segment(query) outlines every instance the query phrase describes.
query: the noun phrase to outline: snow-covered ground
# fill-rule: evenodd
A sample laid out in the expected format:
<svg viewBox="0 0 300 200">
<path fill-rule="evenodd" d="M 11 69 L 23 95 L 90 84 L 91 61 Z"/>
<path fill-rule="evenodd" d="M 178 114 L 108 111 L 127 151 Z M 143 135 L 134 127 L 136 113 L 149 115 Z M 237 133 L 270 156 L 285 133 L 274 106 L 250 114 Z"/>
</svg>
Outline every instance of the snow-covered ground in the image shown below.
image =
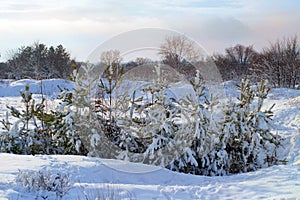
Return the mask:
<svg viewBox="0 0 300 200">
<path fill-rule="evenodd" d="M 21 199 L 35 199 L 38 195 L 39 199 L 43 199 L 37 192 L 29 191 L 17 185 L 15 180 L 20 170 L 27 170 L 40 171 L 52 174 L 58 173 L 63 174 L 70 175 L 70 182 L 72 186 L 70 190 L 62 199 L 86 199 L 84 195 L 87 194 L 89 199 L 94 199 L 102 194 L 102 198 L 109 194 L 115 197 L 114 199 L 300 199 L 300 91 L 288 89 L 273 89 L 270 93 L 268 100 L 266 102 L 266 108 L 275 103 L 274 111 L 275 131 L 287 138 L 283 145 L 281 154 L 287 158 L 288 162 L 286 165 L 281 165 L 259 170 L 255 172 L 234 175 L 222 177 L 211 177 L 197 176 L 177 173 L 158 167 L 132 163 L 122 161 L 83 157 L 79 156 L 51 156 L 39 155 L 33 156 L 15 155 L 0 153 L 0 199 L 10 199 L 14 200 Z M 6 105 L 13 105 L 20 106 L 19 90 L 24 88 L 26 83 L 30 83 L 33 93 L 39 94 L 41 81 L 25 80 L 15 82 L 9 81 L 2 81 L 0 84 L 0 118 L 4 117 L 6 110 Z M 54 80 L 43 81 L 43 90 L 47 96 L 59 91 L 55 85 L 59 84 L 63 87 L 72 87 L 71 83 L 56 79 Z M 55 192 L 47 192 L 48 198 L 44 194 L 44 199 L 55 199 Z M 236 91 L 231 87 L 227 88 L 226 95 L 231 94 Z"/>
</svg>

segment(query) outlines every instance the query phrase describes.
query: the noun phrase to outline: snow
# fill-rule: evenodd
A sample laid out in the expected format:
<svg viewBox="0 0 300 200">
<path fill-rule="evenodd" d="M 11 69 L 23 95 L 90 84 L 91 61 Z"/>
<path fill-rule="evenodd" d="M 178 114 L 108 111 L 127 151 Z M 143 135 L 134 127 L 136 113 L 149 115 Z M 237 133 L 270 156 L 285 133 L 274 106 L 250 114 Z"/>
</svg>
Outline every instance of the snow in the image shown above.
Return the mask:
<svg viewBox="0 0 300 200">
<path fill-rule="evenodd" d="M 0 154 L 0 159 L 2 163 L 0 170 L 1 177 L 0 196 L 1 199 L 33 199 L 35 194 L 24 191 L 16 186 L 14 179 L 19 169 L 25 169 L 46 171 L 54 173 L 58 172 L 72 175 L 71 176 L 73 187 L 63 199 L 77 199 L 82 196 L 82 186 L 88 191 L 104 188 L 105 192 L 105 185 L 110 184 L 124 192 L 130 192 L 137 199 L 222 199 L 226 198 L 239 199 L 255 199 L 262 198 L 267 199 L 294 198 L 299 197 L 300 187 L 300 163 L 291 163 L 287 165 L 275 166 L 254 172 L 223 177 L 207 177 L 176 173 L 165 169 L 139 164 L 130 163 L 123 161 L 108 160 L 96 158 L 89 158 L 77 156 L 45 156 L 43 155 L 31 156 Z"/>
<path fill-rule="evenodd" d="M 280 165 L 262 169 L 254 172 L 221 177 L 208 177 L 177 173 L 159 167 L 122 161 L 78 156 L 47 155 L 17 155 L 0 153 L 0 199 L 33 199 L 37 198 L 37 192 L 29 191 L 19 186 L 15 180 L 20 170 L 42 171 L 53 174 L 59 173 L 70 175 L 72 188 L 62 199 L 85 199 L 84 194 L 86 192 L 91 199 L 95 199 L 98 193 L 115 193 L 117 199 L 295 199 L 300 198 L 300 90 L 284 89 L 272 89 L 264 107 L 266 109 L 275 103 L 274 112 L 274 132 L 283 136 L 287 139 L 282 143 L 281 157 L 285 157 L 288 161 L 286 165 Z M 14 105 L 21 108 L 19 93 L 19 89 L 24 89 L 27 83 L 36 97 L 40 96 L 41 81 L 31 80 L 10 81 L 2 80 L 0 84 L 0 119 L 5 119 L 6 105 Z M 57 84 L 63 87 L 72 88 L 72 83 L 63 79 L 42 80 L 44 94 L 50 97 L 56 95 L 58 91 Z M 226 82 L 226 94 L 234 95 L 236 91 Z M 55 199 L 55 193 L 49 192 L 47 199 Z M 183 92 L 184 87 L 180 84 L 180 89 L 176 88 L 171 91 Z"/>
<path fill-rule="evenodd" d="M 57 79 L 39 80 L 24 79 L 16 81 L 10 80 L 0 80 L 0 97 L 16 97 L 20 96 L 20 90 L 25 88 L 25 84 L 30 86 L 30 92 L 34 94 L 41 94 L 41 88 L 43 92 L 43 94 L 50 96 L 54 96 L 60 92 L 59 88 L 57 87 L 59 84 L 61 88 L 73 88 L 73 83 L 69 81 L 61 79 Z"/>
</svg>

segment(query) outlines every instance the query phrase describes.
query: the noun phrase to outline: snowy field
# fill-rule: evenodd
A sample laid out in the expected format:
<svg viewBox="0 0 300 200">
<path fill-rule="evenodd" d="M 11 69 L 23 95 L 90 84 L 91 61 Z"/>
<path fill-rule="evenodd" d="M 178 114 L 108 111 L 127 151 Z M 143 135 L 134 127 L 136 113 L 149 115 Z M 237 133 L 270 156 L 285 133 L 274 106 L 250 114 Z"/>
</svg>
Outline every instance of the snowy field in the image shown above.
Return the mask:
<svg viewBox="0 0 300 200">
<path fill-rule="evenodd" d="M 287 165 L 281 165 L 259 170 L 255 172 L 219 177 L 207 177 L 176 173 L 159 167 L 130 163 L 122 161 L 76 156 L 47 156 L 43 155 L 29 156 L 5 154 L 0 154 L 0 199 L 24 200 L 35 199 L 56 199 L 54 191 L 43 195 L 33 191 L 29 191 L 17 185 L 15 180 L 20 170 L 33 170 L 29 173 L 40 171 L 51 174 L 59 173 L 63 175 L 69 175 L 71 186 L 69 191 L 62 199 L 95 199 L 99 197 L 104 200 L 107 196 L 112 196 L 116 199 L 300 199 L 300 91 L 289 89 L 272 89 L 265 106 L 270 107 L 274 102 L 275 125 L 274 130 L 285 137 L 284 147 L 280 156 L 288 159 Z M 0 82 L 0 114 L 1 120 L 6 114 L 6 105 L 20 106 L 19 90 L 24 88 L 26 83 L 30 83 L 32 92 L 38 95 L 41 89 L 39 81 L 27 80 L 15 81 L 17 82 L 5 81 Z M 51 96 L 59 91 L 55 85 L 59 84 L 63 87 L 71 87 L 71 83 L 56 79 L 42 82 L 44 94 Z M 232 86 L 226 89 L 226 94 L 232 95 L 236 92 Z M 48 104 L 51 108 L 51 100 Z"/>
</svg>

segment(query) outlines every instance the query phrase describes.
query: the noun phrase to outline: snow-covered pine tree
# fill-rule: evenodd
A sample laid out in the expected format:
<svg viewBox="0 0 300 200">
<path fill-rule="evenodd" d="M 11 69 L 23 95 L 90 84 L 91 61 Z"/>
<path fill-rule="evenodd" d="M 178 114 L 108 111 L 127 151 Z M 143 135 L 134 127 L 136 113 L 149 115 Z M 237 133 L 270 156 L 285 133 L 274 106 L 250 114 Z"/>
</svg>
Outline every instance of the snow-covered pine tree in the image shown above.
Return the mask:
<svg viewBox="0 0 300 200">
<path fill-rule="evenodd" d="M 148 120 L 142 130 L 143 138 L 148 139 L 150 142 L 146 149 L 144 153 L 144 162 L 157 165 L 164 166 L 170 163 L 173 159 L 175 146 L 176 146 L 176 136 L 180 127 L 176 123 L 176 119 L 178 119 L 180 113 L 180 109 L 176 101 L 175 97 L 170 96 L 167 91 L 169 87 L 167 80 L 162 76 L 162 70 L 160 65 L 154 66 L 157 77 L 155 80 L 153 87 L 145 88 L 145 92 L 150 91 L 152 98 L 150 105 L 146 105 L 146 121 Z"/>
<path fill-rule="evenodd" d="M 95 98 L 99 80 L 99 76 L 94 74 L 98 72 L 97 66 L 88 63 L 83 65 L 78 69 L 74 69 L 71 79 L 74 83 L 73 90 L 68 92 L 71 97 L 71 101 L 68 106 L 69 114 L 70 112 L 68 119 L 73 127 L 74 134 L 73 139 L 69 142 L 73 142 L 77 148 L 83 148 L 89 155 L 96 156 L 100 156 L 100 153 L 106 151 L 100 144 L 104 144 L 104 137 L 103 133 L 100 128 L 95 110 Z"/>
<path fill-rule="evenodd" d="M 36 103 L 35 99 L 33 99 L 32 94 L 28 85 L 26 85 L 24 92 L 22 89 L 20 92 L 22 98 L 22 102 L 24 107 L 21 111 L 16 108 L 12 106 L 8 106 L 10 113 L 13 117 L 17 118 L 16 122 L 12 124 L 9 124 L 7 115 L 7 120 L 3 120 L 1 124 L 5 125 L 6 131 L 1 135 L 6 135 L 6 138 L 0 138 L 5 140 L 5 151 L 8 152 L 20 154 L 47 154 L 54 153 L 55 145 L 52 139 L 52 136 L 54 132 L 51 128 L 46 122 L 48 118 L 51 114 L 47 114 L 44 109 L 45 105 L 45 99 L 42 99 L 40 103 Z"/>
<path fill-rule="evenodd" d="M 103 63 L 106 67 L 101 77 L 100 77 L 97 89 L 97 95 L 95 103 L 96 112 L 98 116 L 98 120 L 100 123 L 101 128 L 104 132 L 107 139 L 114 143 L 118 140 L 120 130 L 116 123 L 117 123 L 118 113 L 119 108 L 122 104 L 128 100 L 126 91 L 122 94 L 115 94 L 115 90 L 123 74 L 123 67 L 119 66 L 119 62 L 112 61 L 108 61 Z M 114 52 L 109 51 L 108 54 Z"/>
<path fill-rule="evenodd" d="M 12 124 L 9 120 L 9 112 L 7 111 L 4 119 L 1 119 L 0 122 L 2 125 L 3 126 L 2 129 L 3 130 L 1 134 L 0 135 L 0 152 L 9 152 L 10 150 L 10 145 L 9 145 L 11 141 L 10 136 L 8 133 Z"/>
<path fill-rule="evenodd" d="M 13 153 L 20 154 L 25 154 L 48 153 L 49 155 L 49 150 L 53 148 L 51 140 L 51 134 L 47 127 L 44 126 L 43 119 L 41 119 L 39 113 L 43 112 L 44 104 L 45 99 L 41 99 L 41 103 L 36 103 L 32 96 L 29 86 L 27 85 L 24 90 L 19 91 L 22 98 L 22 102 L 24 107 L 21 111 L 16 108 L 12 106 L 7 106 L 11 115 L 17 119 L 15 123 L 11 124 L 8 121 L 8 114 L 7 119 L 2 121 L 2 123 L 6 129 L 2 136 L 1 141 L 5 144 L 2 150 Z"/>
<path fill-rule="evenodd" d="M 187 121 L 183 122 L 182 130 L 180 134 L 185 136 L 181 138 L 180 142 L 184 144 L 185 147 L 181 153 L 180 158 L 174 159 L 169 166 L 170 169 L 187 173 L 197 174 L 201 174 L 201 167 L 202 160 L 211 150 L 214 146 L 216 134 L 218 133 L 217 126 L 213 114 L 213 109 L 217 103 L 216 98 L 214 98 L 206 86 L 203 80 L 199 71 L 198 70 L 194 79 L 191 83 L 195 95 L 190 95 L 180 100 L 181 109 L 181 113 Z"/>
<path fill-rule="evenodd" d="M 275 164 L 277 162 L 276 153 L 276 148 L 280 143 L 280 138 L 271 132 L 272 120 L 273 113 L 271 111 L 274 105 L 270 108 L 266 110 L 262 110 L 263 103 L 267 96 L 270 88 L 266 87 L 266 82 L 262 81 L 258 86 L 252 87 L 249 80 L 242 80 L 242 84 L 237 86 L 238 90 L 240 94 L 236 102 L 231 102 L 225 111 L 225 115 L 223 125 L 223 130 L 220 139 L 220 149 L 218 149 L 217 154 L 224 155 L 222 162 L 222 166 L 225 166 L 226 174 L 252 171 Z"/>
<path fill-rule="evenodd" d="M 156 78 L 153 83 L 150 83 L 134 91 L 131 97 L 129 97 L 129 101 L 124 101 L 125 106 L 121 106 L 123 114 L 118 121 L 118 125 L 121 129 L 120 133 L 121 135 L 121 141 L 119 145 L 124 149 L 119 156 L 120 159 L 126 159 L 132 161 L 158 165 L 162 166 L 166 166 L 173 158 L 176 142 L 175 140 L 179 127 L 175 119 L 179 117 L 180 111 L 178 104 L 174 98 L 168 94 L 168 84 L 161 74 L 162 68 L 159 65 L 154 67 L 154 71 L 156 75 Z"/>
<path fill-rule="evenodd" d="M 56 109 L 48 111 L 45 108 L 46 103 L 44 97 L 39 104 L 33 98 L 29 86 L 25 86 L 25 91 L 21 90 L 20 92 L 22 99 L 24 109 L 20 110 L 12 106 L 8 106 L 11 115 L 17 119 L 15 123 L 10 124 L 7 116 L 7 119 L 1 121 L 5 128 L 5 132 L 1 134 L 1 151 L 22 154 L 78 154 L 85 155 L 86 151 L 82 145 L 81 140 L 77 132 L 74 121 L 75 117 L 75 112 L 71 109 L 73 100 L 73 94 L 74 92 L 67 89 L 61 89 L 61 93 L 58 98 L 59 102 L 59 105 Z"/>
<path fill-rule="evenodd" d="M 73 107 L 73 99 L 74 91 L 70 90 L 66 88 L 61 88 L 58 86 L 60 90 L 57 99 L 59 102 L 58 106 L 53 110 L 51 110 L 50 114 L 47 114 L 45 119 L 46 119 L 45 123 L 55 131 L 52 137 L 57 147 L 56 153 L 61 154 L 83 155 L 87 155 L 87 150 L 82 143 L 82 141 L 79 136 L 75 122 L 75 113 Z M 73 77 L 74 74 L 70 76 Z"/>
</svg>

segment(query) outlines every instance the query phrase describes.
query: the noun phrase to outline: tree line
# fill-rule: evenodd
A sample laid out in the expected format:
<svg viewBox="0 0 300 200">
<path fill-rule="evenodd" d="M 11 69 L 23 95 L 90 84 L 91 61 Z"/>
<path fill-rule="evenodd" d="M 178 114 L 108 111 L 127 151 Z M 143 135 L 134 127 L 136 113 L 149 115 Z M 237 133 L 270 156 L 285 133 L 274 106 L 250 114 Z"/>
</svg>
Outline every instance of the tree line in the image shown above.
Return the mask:
<svg viewBox="0 0 300 200">
<path fill-rule="evenodd" d="M 48 47 L 44 44 L 37 42 L 30 46 L 23 46 L 19 48 L 15 51 L 12 51 L 10 57 L 6 62 L 1 64 L 1 78 L 20 79 L 28 78 L 35 79 L 63 78 L 68 78 L 68 77 L 72 70 L 72 65 L 75 65 L 75 60 L 71 59 L 70 53 L 61 45 L 54 47 L 52 46 Z"/>
<path fill-rule="evenodd" d="M 300 44 L 297 36 L 292 36 L 294 37 L 284 38 L 272 43 L 260 52 L 255 50 L 252 45 L 248 46 L 245 46 L 238 44 L 234 47 L 226 48 L 224 54 L 214 54 L 213 59 L 219 70 L 222 76 L 223 80 L 239 80 L 244 77 L 247 77 L 255 82 L 267 79 L 273 87 L 299 88 L 300 82 Z"/>
<path fill-rule="evenodd" d="M 221 54 L 217 53 L 209 58 L 215 63 L 222 77 L 223 81 L 233 80 L 238 81 L 243 78 L 247 78 L 254 82 L 258 82 L 266 78 L 273 87 L 299 88 L 300 82 L 300 44 L 296 35 L 278 40 L 272 43 L 267 47 L 263 48 L 260 52 L 254 49 L 253 45 L 246 46 L 239 44 L 225 49 L 225 53 Z M 61 44 L 56 47 L 51 46 L 48 48 L 45 44 L 39 43 L 35 43 L 30 46 L 23 46 L 16 51 L 11 53 L 10 58 L 4 63 L 0 63 L 0 78 L 10 78 L 14 79 L 31 78 L 36 79 L 59 78 L 68 78 L 72 70 L 72 66 L 80 63 L 72 59 L 70 54 Z M 122 59 L 119 50 L 114 50 L 103 52 L 99 57 L 102 63 L 107 64 L 107 62 L 114 62 L 126 71 L 143 64 L 158 62 L 171 66 L 184 75 L 189 79 L 193 78 L 196 71 L 195 65 L 205 65 L 207 58 L 201 58 L 202 54 L 201 50 L 197 49 L 191 40 L 183 36 L 168 36 L 161 45 L 159 53 L 161 61 L 153 61 L 148 58 L 144 58 L 140 57 L 135 60 L 121 63 Z"/>
<path fill-rule="evenodd" d="M 300 44 L 297 36 L 294 36 L 282 39 L 270 44 L 268 47 L 263 48 L 261 52 L 254 49 L 253 45 L 246 46 L 239 44 L 225 49 L 225 53 L 222 54 L 218 53 L 210 57 L 206 57 L 205 53 L 201 52 L 201 49 L 197 48 L 194 42 L 183 36 L 168 36 L 160 47 L 159 53 L 161 60 L 158 62 L 165 64 L 174 68 L 182 74 L 189 80 L 192 80 L 196 72 L 196 69 L 202 68 L 211 61 L 213 61 L 220 73 L 223 81 L 227 81 L 232 80 L 240 82 L 244 77 L 254 82 L 260 82 L 263 80 L 267 80 L 273 87 L 300 88 Z M 135 60 L 122 65 L 124 68 L 124 72 L 140 65 L 155 62 L 145 58 L 138 58 Z M 110 60 L 117 60 L 120 64 L 120 51 L 113 51 L 103 52 L 106 56 L 110 55 Z M 107 64 L 107 58 L 105 59 L 101 59 L 101 62 Z"/>
</svg>

